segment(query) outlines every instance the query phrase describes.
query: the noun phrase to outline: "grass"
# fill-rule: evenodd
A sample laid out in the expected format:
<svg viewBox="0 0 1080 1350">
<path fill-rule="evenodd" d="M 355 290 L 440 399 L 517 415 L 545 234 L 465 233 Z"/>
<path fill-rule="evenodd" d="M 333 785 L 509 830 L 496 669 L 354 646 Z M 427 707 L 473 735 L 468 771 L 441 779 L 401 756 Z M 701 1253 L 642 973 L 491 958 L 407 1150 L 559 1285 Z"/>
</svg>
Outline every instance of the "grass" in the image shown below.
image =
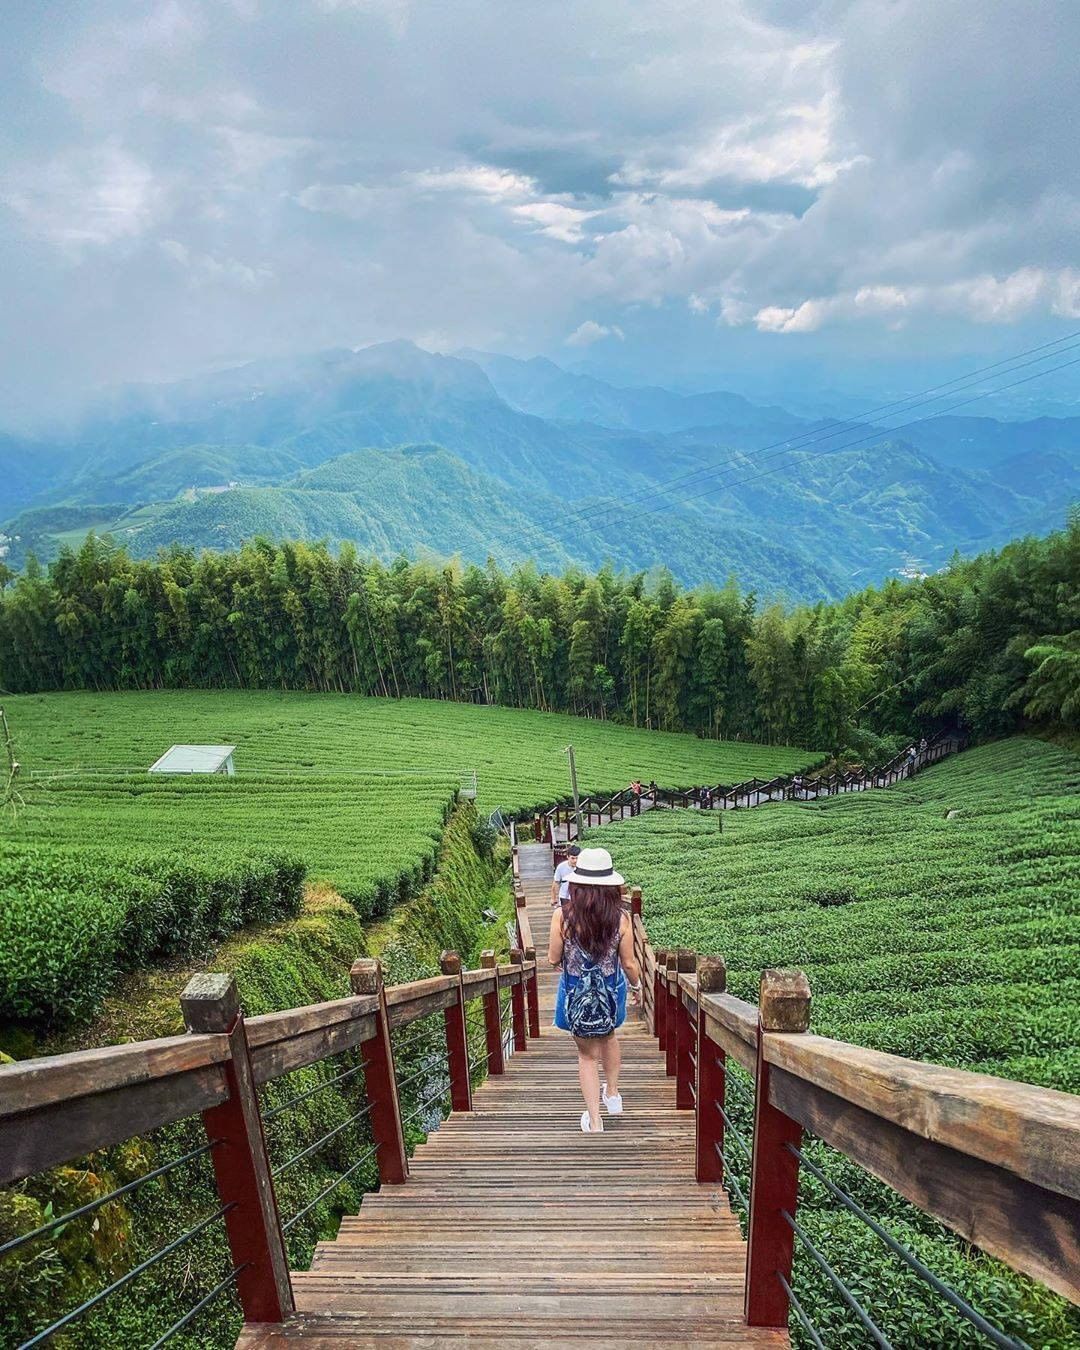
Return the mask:
<svg viewBox="0 0 1080 1350">
<path fill-rule="evenodd" d="M 565 745 L 575 743 L 581 792 L 622 788 L 634 775 L 670 786 L 765 777 L 802 767 L 813 757 L 803 751 L 648 732 L 565 716 L 420 700 L 393 701 L 317 694 L 183 691 L 109 694 L 75 693 L 10 697 L 4 703 L 23 766 L 21 789 L 26 805 L 15 821 L 0 822 L 1 837 L 35 843 L 157 846 L 164 838 L 176 849 L 243 841 L 247 850 L 284 849 L 306 861 L 313 879 L 330 881 L 359 906 L 377 910 L 410 892 L 429 874 L 448 806 L 464 777 L 477 770 L 481 810 L 524 811 L 568 795 Z M 151 777 L 144 771 L 170 745 L 177 742 L 236 744 L 237 777 Z"/>
<path fill-rule="evenodd" d="M 203 930 L 187 935 L 177 868 L 155 866 L 155 857 L 213 859 L 223 885 L 203 866 L 205 886 L 215 895 L 244 859 L 263 868 L 284 858 L 302 865 L 311 881 L 329 883 L 367 919 L 418 893 L 432 875 L 446 820 L 462 779 L 477 770 L 481 809 L 528 810 L 566 794 L 566 743 L 577 746 L 582 790 L 622 787 L 633 774 L 671 784 L 762 777 L 807 763 L 807 753 L 639 731 L 567 717 L 417 700 L 399 702 L 327 695 L 184 691 L 107 694 L 79 693 L 13 697 L 3 702 L 23 768 L 19 783 L 23 804 L 0 818 L 0 847 L 22 858 L 21 871 L 0 879 L 0 929 L 12 953 L 11 972 L 33 968 L 35 979 L 0 978 L 0 1016 L 47 1022 L 84 1015 L 99 999 L 98 983 L 80 982 L 81 998 L 60 1000 L 69 972 L 92 963 L 107 909 L 110 959 L 101 958 L 101 980 L 110 987 L 114 971 L 199 944 Z M 175 742 L 236 744 L 236 777 L 148 775 L 148 766 Z M 236 901 L 202 927 L 220 937 L 249 905 Z M 136 949 L 126 935 L 146 929 L 142 914 L 153 914 L 153 942 Z M 27 902 L 27 878 L 34 880 L 33 903 Z"/>
<path fill-rule="evenodd" d="M 756 1002 L 760 970 L 771 965 L 804 968 L 813 992 L 812 1030 L 876 1049 L 1076 1092 L 1080 1083 L 1080 758 L 1061 747 L 1015 737 L 967 752 L 891 789 L 812 803 L 773 805 L 720 818 L 661 811 L 590 832 L 590 841 L 609 847 L 622 873 L 643 888 L 646 925 L 655 944 L 724 954 L 732 993 Z M 837 1155 L 827 1153 L 829 1173 L 1007 1331 L 1040 1346 L 1080 1346 L 1080 1319 L 1062 1301 L 979 1255 Z M 905 1276 L 811 1183 L 801 1202 L 827 1256 L 858 1280 L 894 1344 L 967 1346 L 984 1343 Z M 865 1344 L 810 1269 L 799 1269 L 799 1296 L 812 1305 L 829 1347 Z"/>
<path fill-rule="evenodd" d="M 755 775 L 764 778 L 804 768 L 822 758 L 801 749 L 701 740 L 687 734 L 652 732 L 564 715 L 416 699 L 389 700 L 343 695 L 241 691 L 156 691 L 100 694 L 86 692 L 14 696 L 3 700 L 26 770 L 144 770 L 172 743 L 235 743 L 238 776 L 283 772 L 299 776 L 406 774 L 452 777 L 477 770 L 480 806 L 519 812 L 569 796 L 565 746 L 574 743 L 581 793 L 619 789 L 635 776 L 673 788 L 706 782 L 734 783 Z"/>
</svg>

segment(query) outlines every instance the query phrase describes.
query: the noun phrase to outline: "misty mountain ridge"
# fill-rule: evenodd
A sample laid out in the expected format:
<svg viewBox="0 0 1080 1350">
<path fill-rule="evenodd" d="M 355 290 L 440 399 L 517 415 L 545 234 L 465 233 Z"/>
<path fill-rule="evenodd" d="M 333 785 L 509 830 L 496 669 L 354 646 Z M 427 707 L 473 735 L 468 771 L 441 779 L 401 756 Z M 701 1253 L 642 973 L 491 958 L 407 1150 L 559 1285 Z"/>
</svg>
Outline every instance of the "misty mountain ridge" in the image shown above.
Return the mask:
<svg viewBox="0 0 1080 1350">
<path fill-rule="evenodd" d="M 352 542 L 383 557 L 420 552 L 507 564 L 532 559 L 545 568 L 612 563 L 633 571 L 666 565 L 685 582 L 723 581 L 730 572 L 765 593 L 823 599 L 888 574 L 938 567 L 957 546 L 971 551 L 1059 523 L 1080 485 L 1080 418 L 1004 424 L 989 418 L 933 418 L 896 434 L 859 423 L 813 423 L 731 393 L 681 394 L 657 387 L 621 388 L 539 359 L 527 362 L 487 353 L 439 355 L 402 340 L 360 349 L 333 349 L 294 361 L 261 361 L 171 385 L 112 391 L 73 437 L 39 442 L 0 436 L 0 518 L 10 561 L 19 563 L 32 548 L 47 557 L 91 528 L 106 530 L 142 557 L 174 541 L 190 547 L 232 548 L 256 534 Z"/>
</svg>

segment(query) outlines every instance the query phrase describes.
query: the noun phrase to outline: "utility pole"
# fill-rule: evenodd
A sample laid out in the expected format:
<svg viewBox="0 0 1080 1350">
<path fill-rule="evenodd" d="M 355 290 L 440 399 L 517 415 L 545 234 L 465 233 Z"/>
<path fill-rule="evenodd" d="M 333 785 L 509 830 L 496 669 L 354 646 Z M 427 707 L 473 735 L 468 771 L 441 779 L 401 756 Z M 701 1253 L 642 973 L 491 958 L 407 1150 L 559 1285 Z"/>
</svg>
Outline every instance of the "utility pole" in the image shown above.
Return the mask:
<svg viewBox="0 0 1080 1350">
<path fill-rule="evenodd" d="M 580 841 L 582 828 L 576 772 L 575 754 L 573 746 L 569 745 L 565 750 L 568 755 L 572 792 L 577 833 L 577 837 Z"/>
</svg>

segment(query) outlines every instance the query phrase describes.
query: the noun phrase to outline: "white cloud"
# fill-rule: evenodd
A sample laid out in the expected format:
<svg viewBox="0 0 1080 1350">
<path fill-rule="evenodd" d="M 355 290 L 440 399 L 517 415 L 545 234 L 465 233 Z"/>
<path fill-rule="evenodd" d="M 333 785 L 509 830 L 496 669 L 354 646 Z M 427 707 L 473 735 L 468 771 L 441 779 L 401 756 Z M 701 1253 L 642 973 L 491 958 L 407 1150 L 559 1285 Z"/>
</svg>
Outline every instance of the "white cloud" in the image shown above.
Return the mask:
<svg viewBox="0 0 1080 1350">
<path fill-rule="evenodd" d="M 1023 268 L 1001 278 L 985 274 L 939 285 L 867 285 L 851 293 L 809 299 L 793 307 L 767 306 L 740 316 L 739 323 L 752 320 L 760 331 L 779 333 L 803 333 L 816 331 L 831 322 L 849 322 L 887 316 L 927 315 L 962 319 L 979 324 L 1007 324 L 1041 314 L 1073 319 L 1080 317 L 1080 270 L 1069 268 L 1055 270 Z"/>
<path fill-rule="evenodd" d="M 536 185 L 531 178 L 497 167 L 482 164 L 459 166 L 450 170 L 425 170 L 408 175 L 410 181 L 422 191 L 468 193 L 499 201 L 513 200 L 533 195 Z"/>
<path fill-rule="evenodd" d="M 613 337 L 621 341 L 625 340 L 625 335 L 622 329 L 615 325 L 603 325 L 592 320 L 586 320 L 564 340 L 564 345 L 575 347 L 585 347 L 608 337 Z"/>
<path fill-rule="evenodd" d="M 570 206 L 560 202 L 545 200 L 516 205 L 511 208 L 513 215 L 521 221 L 533 224 L 538 232 L 565 243 L 576 244 L 585 240 L 585 224 L 599 213 Z"/>
<path fill-rule="evenodd" d="M 152 170 L 112 140 L 86 153 L 65 153 L 39 166 L 23 165 L 10 189 L 0 198 L 21 221 L 25 230 L 58 246 L 76 251 L 85 246 L 104 246 L 140 236 L 148 230 L 161 211 L 164 193 Z"/>
</svg>

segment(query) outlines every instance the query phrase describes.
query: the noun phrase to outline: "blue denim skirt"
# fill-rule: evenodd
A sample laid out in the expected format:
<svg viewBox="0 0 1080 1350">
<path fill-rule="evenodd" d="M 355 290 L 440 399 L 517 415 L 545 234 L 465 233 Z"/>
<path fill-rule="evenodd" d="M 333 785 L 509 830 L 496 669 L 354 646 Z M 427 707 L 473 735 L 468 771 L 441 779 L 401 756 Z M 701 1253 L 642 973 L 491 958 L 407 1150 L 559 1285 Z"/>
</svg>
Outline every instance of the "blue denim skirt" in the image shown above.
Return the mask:
<svg viewBox="0 0 1080 1350">
<path fill-rule="evenodd" d="M 569 991 L 580 982 L 580 977 L 567 975 L 564 971 L 560 978 L 556 998 L 553 1026 L 566 1032 L 570 1030 L 566 1015 L 566 1002 Z M 616 1027 L 623 1025 L 626 1015 L 628 983 L 624 974 L 620 968 L 614 975 L 606 977 L 606 981 L 615 994 L 616 1002 L 616 1012 L 615 1019 Z"/>
</svg>

